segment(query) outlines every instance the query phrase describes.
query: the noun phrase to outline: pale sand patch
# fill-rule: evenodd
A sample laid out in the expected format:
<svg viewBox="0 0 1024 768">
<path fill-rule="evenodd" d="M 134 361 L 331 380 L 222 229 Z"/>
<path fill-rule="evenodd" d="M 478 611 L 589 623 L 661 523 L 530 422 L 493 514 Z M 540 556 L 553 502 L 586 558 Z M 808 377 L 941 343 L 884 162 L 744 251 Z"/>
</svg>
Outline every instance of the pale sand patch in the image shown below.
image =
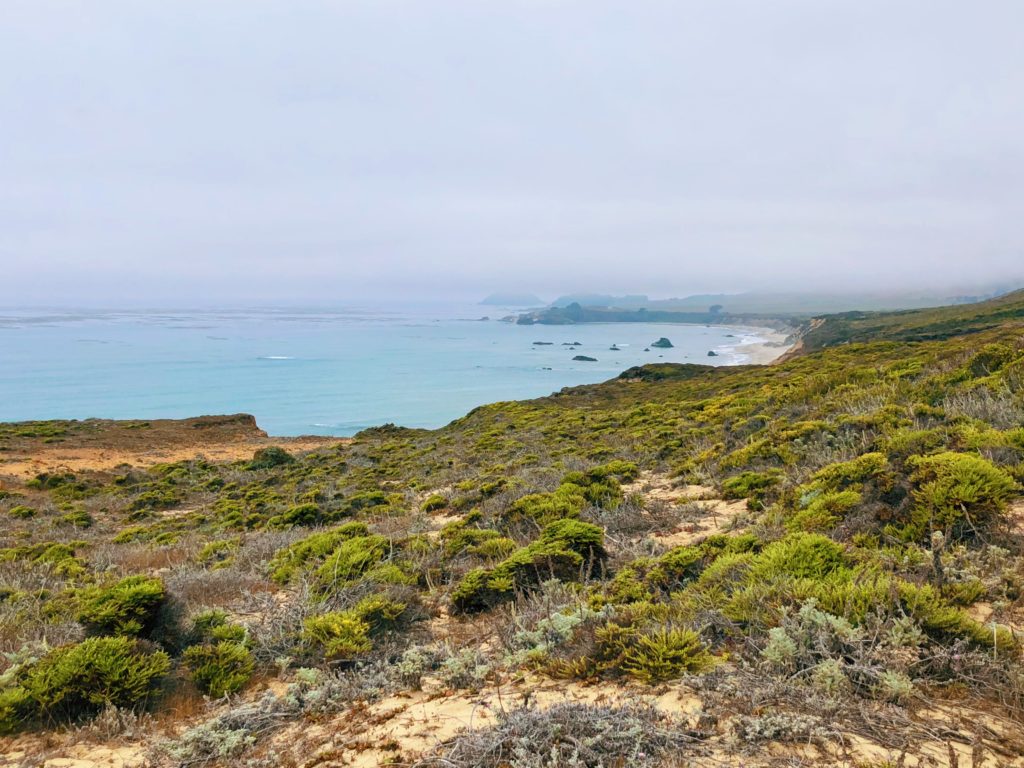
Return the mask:
<svg viewBox="0 0 1024 768">
<path fill-rule="evenodd" d="M 669 476 L 649 471 L 642 471 L 637 479 L 632 483 L 622 485 L 622 491 L 627 495 L 638 493 L 650 500 L 657 500 L 672 504 L 677 504 L 686 502 L 713 498 L 716 494 L 716 490 L 708 486 L 681 484 Z"/>
<path fill-rule="evenodd" d="M 459 692 L 447 694 L 437 689 L 437 681 L 425 680 L 427 690 L 394 695 L 354 712 L 332 718 L 317 735 L 324 739 L 318 746 L 316 753 L 331 756 L 332 764 L 373 768 L 399 756 L 412 757 L 421 755 L 468 728 L 485 728 L 496 724 L 499 713 L 516 709 L 527 704 L 542 710 L 563 702 L 620 705 L 643 698 L 669 714 L 686 719 L 702 710 L 700 700 L 683 685 L 671 686 L 657 698 L 649 696 L 651 690 L 615 683 L 582 684 L 571 681 L 555 681 L 534 677 L 513 680 L 477 693 Z M 290 728 L 273 739 L 275 744 L 284 747 L 295 742 L 299 735 Z M 301 738 L 309 738 L 308 727 Z"/>
<path fill-rule="evenodd" d="M 747 515 L 746 500 L 725 500 L 718 498 L 715 489 L 708 486 L 677 483 L 667 476 L 646 471 L 632 484 L 622 486 L 626 494 L 638 493 L 650 501 L 657 501 L 672 505 L 683 505 L 692 504 L 699 509 L 685 515 L 673 531 L 655 533 L 654 539 L 668 548 L 691 544 L 714 534 L 738 530 L 740 521 Z"/>
<path fill-rule="evenodd" d="M 741 527 L 739 522 L 747 512 L 746 502 L 742 500 L 738 501 L 711 500 L 699 502 L 706 510 L 706 514 L 699 519 L 680 523 L 674 531 L 667 533 L 657 533 L 653 537 L 656 541 L 669 548 L 693 544 L 715 534 L 738 531 Z"/>
<path fill-rule="evenodd" d="M 108 747 L 96 745 L 79 744 L 69 748 L 67 752 L 67 757 L 56 757 L 45 760 L 42 764 L 43 768 L 141 768 L 146 762 L 143 749 L 139 747 Z"/>
</svg>

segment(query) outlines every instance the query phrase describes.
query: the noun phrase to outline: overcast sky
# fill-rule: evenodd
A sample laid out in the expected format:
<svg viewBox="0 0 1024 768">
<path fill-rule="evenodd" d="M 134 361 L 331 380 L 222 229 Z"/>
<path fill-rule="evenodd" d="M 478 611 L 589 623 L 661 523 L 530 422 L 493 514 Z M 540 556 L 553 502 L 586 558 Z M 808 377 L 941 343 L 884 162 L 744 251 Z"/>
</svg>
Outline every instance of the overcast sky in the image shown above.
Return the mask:
<svg viewBox="0 0 1024 768">
<path fill-rule="evenodd" d="M 501 0 L 278 0 L 0 0 L 0 262 L 4 304 L 338 300 L 421 294 L 476 297 L 494 290 L 644 292 L 658 296 L 785 287 L 945 287 L 1024 279 L 1024 3 L 1019 0 Z"/>
</svg>

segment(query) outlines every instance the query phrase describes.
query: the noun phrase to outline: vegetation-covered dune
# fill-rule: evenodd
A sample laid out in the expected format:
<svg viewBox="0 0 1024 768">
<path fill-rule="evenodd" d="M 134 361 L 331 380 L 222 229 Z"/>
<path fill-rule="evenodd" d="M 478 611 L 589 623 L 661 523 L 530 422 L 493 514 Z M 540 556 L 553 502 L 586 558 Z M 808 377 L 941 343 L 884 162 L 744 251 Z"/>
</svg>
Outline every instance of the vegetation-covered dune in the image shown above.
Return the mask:
<svg viewBox="0 0 1024 768">
<path fill-rule="evenodd" d="M 644 366 L 604 384 L 568 389 L 537 401 L 490 404 L 437 431 L 373 428 L 342 444 L 304 453 L 266 446 L 246 460 L 216 463 L 198 459 L 135 468 L 45 472 L 27 481 L 10 477 L 0 493 L 0 651 L 0 725 L 11 760 L 33 766 L 55 756 L 159 765 L 679 766 L 684 765 L 1024 765 L 1024 503 L 1024 294 L 982 304 L 887 314 L 840 315 L 816 320 L 792 359 L 767 367 Z M 2 435 L 48 430 L 38 425 L 4 425 Z"/>
</svg>

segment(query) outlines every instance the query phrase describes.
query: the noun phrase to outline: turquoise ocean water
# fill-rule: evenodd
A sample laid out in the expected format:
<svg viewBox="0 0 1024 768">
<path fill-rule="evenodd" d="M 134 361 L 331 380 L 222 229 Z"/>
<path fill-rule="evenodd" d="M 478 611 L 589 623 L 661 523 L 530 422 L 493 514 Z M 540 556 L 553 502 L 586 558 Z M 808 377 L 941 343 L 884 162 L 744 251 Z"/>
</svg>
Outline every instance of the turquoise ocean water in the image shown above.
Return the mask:
<svg viewBox="0 0 1024 768">
<path fill-rule="evenodd" d="M 631 366 L 647 362 L 743 363 L 733 347 L 758 338 L 756 329 L 655 324 L 591 324 L 575 326 L 520 326 L 480 316 L 502 317 L 513 310 L 472 305 L 391 308 L 273 309 L 121 312 L 0 310 L 0 421 L 63 418 L 177 418 L 207 414 L 245 412 L 254 414 L 262 428 L 275 435 L 323 434 L 350 435 L 363 428 L 390 422 L 409 427 L 439 427 L 483 403 L 543 396 L 563 387 L 606 380 Z M 675 348 L 643 350 L 662 335 L 672 340 Z M 577 354 L 595 357 L 599 362 L 574 362 Z M 578 340 L 580 347 L 562 346 Z M 708 358 L 712 348 L 721 356 Z"/>
</svg>

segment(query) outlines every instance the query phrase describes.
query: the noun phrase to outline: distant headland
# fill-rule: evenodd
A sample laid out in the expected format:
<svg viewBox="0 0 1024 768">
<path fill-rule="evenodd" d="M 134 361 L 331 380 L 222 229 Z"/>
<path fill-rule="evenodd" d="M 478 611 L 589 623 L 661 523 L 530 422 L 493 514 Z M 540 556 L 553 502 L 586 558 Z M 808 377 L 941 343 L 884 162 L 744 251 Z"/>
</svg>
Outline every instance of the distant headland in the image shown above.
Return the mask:
<svg viewBox="0 0 1024 768">
<path fill-rule="evenodd" d="M 547 303 L 534 294 L 526 293 L 494 293 L 489 295 L 479 302 L 480 305 L 511 307 L 538 307 L 543 306 Z"/>
</svg>

